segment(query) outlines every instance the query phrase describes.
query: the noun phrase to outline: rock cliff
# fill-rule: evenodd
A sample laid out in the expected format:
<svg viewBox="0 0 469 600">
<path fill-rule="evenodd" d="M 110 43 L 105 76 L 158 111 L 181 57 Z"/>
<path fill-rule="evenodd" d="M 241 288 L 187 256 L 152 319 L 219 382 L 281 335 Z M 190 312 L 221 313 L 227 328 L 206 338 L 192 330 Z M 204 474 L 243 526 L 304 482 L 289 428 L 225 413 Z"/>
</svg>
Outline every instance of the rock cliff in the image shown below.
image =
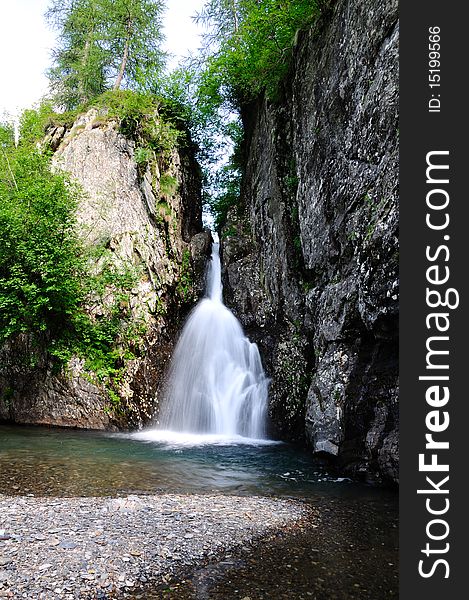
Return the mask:
<svg viewBox="0 0 469 600">
<path fill-rule="evenodd" d="M 231 211 L 222 233 L 225 298 L 251 337 L 258 342 L 271 379 L 270 412 L 272 429 L 282 438 L 305 440 L 315 453 L 326 453 L 348 472 L 395 481 L 398 477 L 398 395 L 397 362 L 398 278 L 398 8 L 395 0 L 341 0 L 330 3 L 315 26 L 298 33 L 289 75 L 276 103 L 262 98 L 243 109 L 246 162 L 240 209 Z"/>
<path fill-rule="evenodd" d="M 99 428 L 138 426 L 148 420 L 155 409 L 159 385 L 181 320 L 202 288 L 205 260 L 210 251 L 211 234 L 202 231 L 200 183 L 198 169 L 190 143 L 174 147 L 166 156 L 155 154 L 149 161 L 138 161 L 136 143 L 119 132 L 119 122 L 107 116 L 106 110 L 92 109 L 77 119 L 71 128 L 55 127 L 50 129 L 44 143 L 54 149 L 54 168 L 67 170 L 80 185 L 82 191 L 78 211 L 78 226 L 85 243 L 106 252 L 106 259 L 119 267 L 131 268 L 136 275 L 128 292 L 129 326 L 140 328 L 138 349 L 128 361 L 124 356 L 119 379 L 111 390 L 76 357 L 62 373 L 55 373 L 45 352 L 38 352 L 26 335 L 0 349 L 0 419 L 23 423 Z M 108 310 L 105 302 L 89 308 L 96 316 Z M 103 257 L 98 255 L 92 269 L 99 270 Z"/>
</svg>

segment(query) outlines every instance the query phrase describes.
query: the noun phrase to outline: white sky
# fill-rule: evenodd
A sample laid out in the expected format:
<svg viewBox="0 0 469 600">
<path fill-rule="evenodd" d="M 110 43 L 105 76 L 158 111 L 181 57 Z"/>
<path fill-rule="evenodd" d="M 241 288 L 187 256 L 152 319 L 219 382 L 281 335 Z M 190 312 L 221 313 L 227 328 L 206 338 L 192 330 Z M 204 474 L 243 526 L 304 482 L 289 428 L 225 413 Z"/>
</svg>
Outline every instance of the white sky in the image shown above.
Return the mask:
<svg viewBox="0 0 469 600">
<path fill-rule="evenodd" d="M 43 96 L 47 89 L 47 79 L 44 73 L 51 63 L 50 54 L 55 42 L 54 34 L 46 24 L 43 16 L 49 4 L 49 0 L 0 0 L 1 5 L 0 12 L 0 119 L 5 113 L 12 116 L 31 106 Z M 173 68 L 181 58 L 196 50 L 200 44 L 199 34 L 201 29 L 195 25 L 191 18 L 202 6 L 205 0 L 166 0 L 167 8 L 164 31 L 166 38 L 164 49 L 175 56 L 168 64 Z"/>
</svg>

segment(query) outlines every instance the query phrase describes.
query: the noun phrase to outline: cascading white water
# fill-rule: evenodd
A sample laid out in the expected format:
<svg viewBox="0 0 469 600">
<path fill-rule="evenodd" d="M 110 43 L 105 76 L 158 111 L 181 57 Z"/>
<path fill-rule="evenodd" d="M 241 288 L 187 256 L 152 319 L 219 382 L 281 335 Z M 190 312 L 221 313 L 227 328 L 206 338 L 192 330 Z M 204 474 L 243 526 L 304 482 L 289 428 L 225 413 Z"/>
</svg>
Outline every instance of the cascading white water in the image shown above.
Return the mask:
<svg viewBox="0 0 469 600">
<path fill-rule="evenodd" d="M 247 437 L 261 439 L 265 437 L 265 421 L 269 380 L 265 376 L 257 346 L 246 338 L 240 324 L 234 316 L 223 304 L 222 296 L 221 270 L 218 244 L 213 244 L 211 261 L 207 277 L 207 296 L 197 304 L 184 327 L 174 353 L 165 392 L 160 411 L 160 429 L 188 433 Z"/>
</svg>

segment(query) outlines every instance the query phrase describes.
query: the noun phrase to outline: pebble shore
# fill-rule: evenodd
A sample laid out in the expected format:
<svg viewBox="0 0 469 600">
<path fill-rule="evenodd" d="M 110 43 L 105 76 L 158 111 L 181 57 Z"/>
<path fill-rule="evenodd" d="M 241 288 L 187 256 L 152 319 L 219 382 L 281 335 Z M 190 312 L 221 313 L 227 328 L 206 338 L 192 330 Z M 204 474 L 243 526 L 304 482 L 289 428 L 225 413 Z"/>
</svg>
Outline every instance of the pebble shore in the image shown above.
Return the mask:
<svg viewBox="0 0 469 600">
<path fill-rule="evenodd" d="M 186 495 L 130 496 L 122 498 L 55 498 L 15 497 L 0 495 L 0 598 L 38 600 L 102 599 L 128 597 L 132 590 L 156 582 L 169 581 L 174 573 L 222 553 L 244 545 L 280 527 L 291 524 L 305 516 L 308 509 L 297 502 L 259 497 L 243 497 L 212 495 Z"/>
</svg>

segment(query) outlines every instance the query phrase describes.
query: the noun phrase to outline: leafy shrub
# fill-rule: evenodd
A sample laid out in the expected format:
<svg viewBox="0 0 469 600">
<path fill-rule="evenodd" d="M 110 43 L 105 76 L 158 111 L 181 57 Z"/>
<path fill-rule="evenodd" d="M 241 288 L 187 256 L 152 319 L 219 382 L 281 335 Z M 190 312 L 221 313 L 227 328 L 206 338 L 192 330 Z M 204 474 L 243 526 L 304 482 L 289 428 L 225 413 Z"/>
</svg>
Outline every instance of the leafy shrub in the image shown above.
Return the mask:
<svg viewBox="0 0 469 600">
<path fill-rule="evenodd" d="M 163 103 L 162 98 L 148 93 L 135 92 L 128 90 L 107 91 L 89 103 L 88 107 L 94 106 L 104 110 L 108 119 L 116 119 L 119 123 L 119 129 L 124 136 L 137 142 L 141 149 L 138 157 L 143 158 L 142 151 L 146 149 L 162 155 L 164 158 L 168 158 L 175 147 L 184 136 L 182 132 L 173 123 L 169 115 L 170 110 L 166 109 L 166 118 L 160 117 L 159 110 Z"/>
<path fill-rule="evenodd" d="M 57 333 L 66 328 L 71 316 L 78 310 L 83 297 L 81 277 L 85 271 L 85 256 L 76 236 L 75 225 L 75 214 L 78 191 L 63 173 L 51 173 L 49 166 L 49 157 L 28 145 L 20 145 L 17 149 L 11 143 L 2 149 L 0 183 L 0 341 L 20 332 L 49 330 Z"/>
<path fill-rule="evenodd" d="M 52 362 L 58 370 L 74 355 L 84 359 L 86 368 L 94 372 L 98 381 L 107 385 L 110 389 L 121 375 L 125 360 L 132 358 L 139 347 L 139 338 L 143 331 L 143 325 L 131 318 L 128 293 L 136 283 L 138 274 L 132 270 L 115 264 L 102 248 L 86 248 L 77 234 L 76 210 L 81 191 L 62 171 L 51 171 L 50 154 L 41 150 L 27 138 L 22 137 L 19 146 L 15 147 L 11 127 L 1 125 L 0 133 L 0 344 L 25 332 L 38 343 L 47 335 L 47 347 Z M 22 123 L 34 123 L 37 129 L 30 134 L 32 138 L 40 131 L 41 113 L 35 121 L 32 111 Z"/>
<path fill-rule="evenodd" d="M 160 189 L 162 194 L 167 196 L 171 196 L 175 194 L 177 190 L 178 186 L 178 182 L 177 178 L 167 173 L 162 173 L 160 177 Z"/>
<path fill-rule="evenodd" d="M 45 134 L 49 128 L 63 126 L 67 128 L 71 128 L 79 113 L 77 110 L 60 113 L 55 112 L 52 102 L 48 100 L 44 100 L 34 109 L 28 109 L 23 112 L 20 119 L 21 139 L 23 144 L 34 143 L 42 140 Z"/>
</svg>

